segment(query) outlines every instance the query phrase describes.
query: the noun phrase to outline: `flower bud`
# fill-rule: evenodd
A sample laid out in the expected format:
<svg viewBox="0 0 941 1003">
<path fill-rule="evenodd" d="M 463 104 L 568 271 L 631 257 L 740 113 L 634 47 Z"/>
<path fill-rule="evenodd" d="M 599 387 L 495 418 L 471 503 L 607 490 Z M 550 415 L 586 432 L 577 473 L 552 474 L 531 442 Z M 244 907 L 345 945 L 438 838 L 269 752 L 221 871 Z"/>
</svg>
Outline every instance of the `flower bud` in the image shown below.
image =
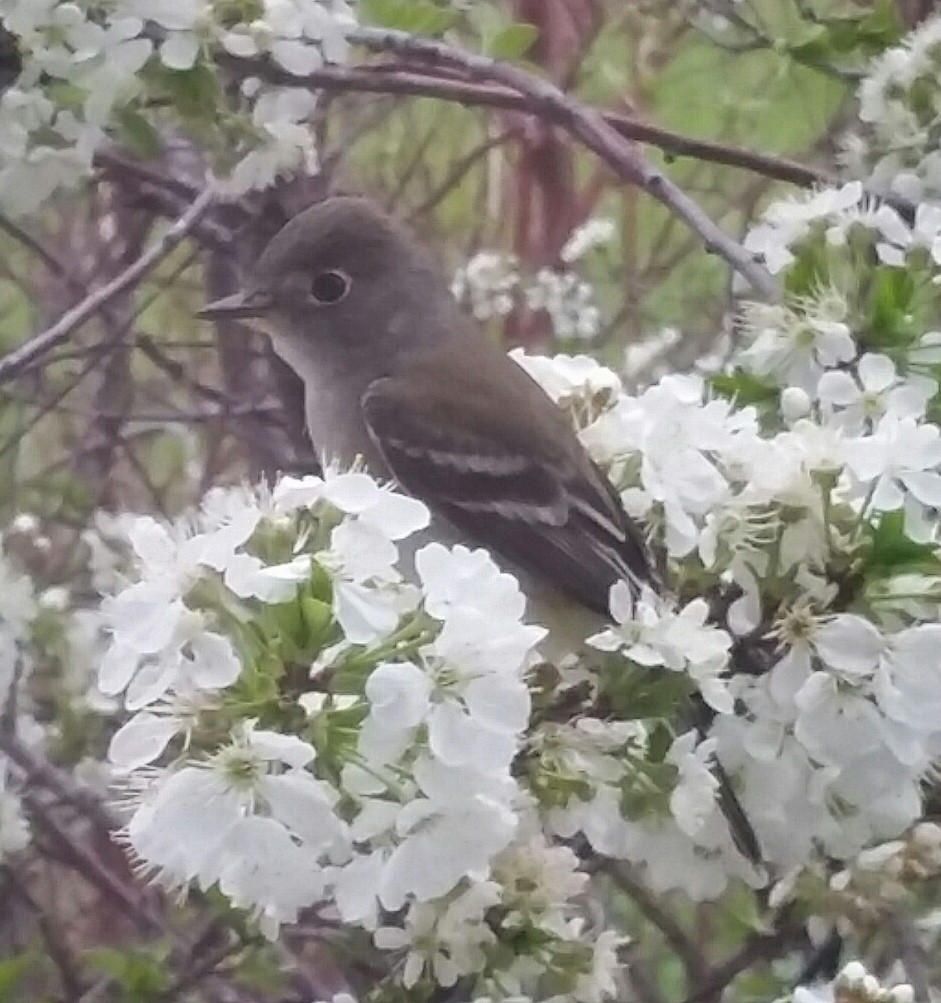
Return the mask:
<svg viewBox="0 0 941 1003">
<path fill-rule="evenodd" d="M 787 387 L 781 392 L 780 407 L 782 415 L 789 424 L 809 415 L 811 408 L 811 401 L 809 395 L 802 389 L 798 387 Z"/>
</svg>

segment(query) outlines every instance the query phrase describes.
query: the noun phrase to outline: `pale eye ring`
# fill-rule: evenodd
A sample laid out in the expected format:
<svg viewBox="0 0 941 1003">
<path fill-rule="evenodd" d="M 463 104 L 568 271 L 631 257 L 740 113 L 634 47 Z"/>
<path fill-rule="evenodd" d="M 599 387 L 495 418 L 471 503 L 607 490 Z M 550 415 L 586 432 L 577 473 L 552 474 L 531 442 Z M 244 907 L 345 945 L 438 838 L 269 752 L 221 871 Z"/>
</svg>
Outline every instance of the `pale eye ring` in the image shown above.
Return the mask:
<svg viewBox="0 0 941 1003">
<path fill-rule="evenodd" d="M 349 292 L 352 284 L 351 278 L 343 272 L 338 270 L 327 270 L 316 273 L 311 283 L 310 290 L 312 298 L 320 305 L 334 305 L 345 299 Z"/>
</svg>

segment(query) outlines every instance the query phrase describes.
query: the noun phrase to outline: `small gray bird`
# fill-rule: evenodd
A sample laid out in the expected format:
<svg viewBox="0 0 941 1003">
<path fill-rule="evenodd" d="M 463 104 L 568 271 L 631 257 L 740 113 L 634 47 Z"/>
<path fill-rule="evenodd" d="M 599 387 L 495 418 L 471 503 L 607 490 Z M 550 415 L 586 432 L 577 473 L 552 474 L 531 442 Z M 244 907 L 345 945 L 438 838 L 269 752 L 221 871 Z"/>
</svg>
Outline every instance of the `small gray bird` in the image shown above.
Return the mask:
<svg viewBox="0 0 941 1003">
<path fill-rule="evenodd" d="M 392 480 L 428 506 L 434 517 L 430 536 L 485 547 L 520 579 L 536 621 L 548 627 L 551 655 L 568 653 L 607 615 L 610 587 L 625 579 L 636 593 L 645 584 L 660 587 L 643 535 L 626 514 L 614 488 L 585 452 L 567 419 L 541 388 L 458 308 L 438 261 L 397 223 L 363 198 L 335 197 L 308 208 L 284 226 L 265 249 L 240 292 L 210 304 L 199 313 L 205 319 L 250 318 L 270 336 L 274 349 L 304 381 L 308 431 L 323 463 L 347 467 L 360 456 L 377 479 Z M 740 850 L 755 861 L 761 851 L 723 770 L 716 764 L 722 806 Z"/>
<path fill-rule="evenodd" d="M 524 589 L 541 612 L 555 605 L 551 596 L 562 595 L 599 615 L 607 615 L 610 585 L 623 578 L 636 588 L 657 580 L 643 536 L 625 513 L 615 490 L 587 455 L 568 421 L 543 390 L 458 308 L 437 260 L 398 224 L 361 197 L 334 197 L 303 211 L 278 232 L 259 259 L 241 292 L 208 305 L 199 315 L 205 318 L 252 318 L 267 332 L 276 351 L 304 382 L 308 430 L 323 462 L 349 466 L 358 455 L 379 479 L 394 479 L 404 490 L 427 504 L 449 539 L 486 547 L 522 578 Z"/>
</svg>

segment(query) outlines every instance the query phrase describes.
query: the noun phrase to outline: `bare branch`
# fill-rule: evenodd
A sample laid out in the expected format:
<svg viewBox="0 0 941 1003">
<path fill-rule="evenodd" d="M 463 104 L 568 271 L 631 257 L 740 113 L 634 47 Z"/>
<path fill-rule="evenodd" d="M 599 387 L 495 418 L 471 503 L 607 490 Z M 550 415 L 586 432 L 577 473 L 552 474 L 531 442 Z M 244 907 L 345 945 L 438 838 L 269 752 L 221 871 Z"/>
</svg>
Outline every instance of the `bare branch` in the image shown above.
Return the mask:
<svg viewBox="0 0 941 1003">
<path fill-rule="evenodd" d="M 531 99 L 506 86 L 478 82 L 442 75 L 433 69 L 397 63 L 370 66 L 324 66 L 302 78 L 309 86 L 332 91 L 431 97 L 469 105 L 524 112 L 542 117 L 551 121 L 557 118 L 552 109 L 539 106 Z M 654 146 L 673 156 L 684 156 L 738 168 L 801 187 L 830 184 L 835 179 L 826 172 L 793 160 L 718 142 L 692 138 L 623 113 L 601 109 L 598 114 L 623 137 Z M 219 55 L 219 62 L 243 73 L 248 69 L 276 82 L 297 84 L 298 78 L 273 65 L 266 65 L 260 60 L 245 60 Z"/>
<path fill-rule="evenodd" d="M 80 965 L 52 919 L 32 896 L 26 883 L 12 866 L 3 866 L 3 872 L 14 895 L 24 903 L 35 918 L 36 925 L 41 935 L 49 958 L 55 966 L 64 992 L 69 999 L 77 999 L 84 991 L 84 981 L 81 976 Z"/>
<path fill-rule="evenodd" d="M 670 947 L 683 963 L 686 969 L 688 982 L 694 985 L 702 981 L 709 970 L 708 963 L 693 941 L 641 882 L 636 879 L 629 864 L 623 862 L 607 861 L 601 864 L 600 870 L 607 875 L 634 900 L 646 918 L 660 930 Z"/>
<path fill-rule="evenodd" d="M 614 128 L 599 111 L 578 101 L 551 83 L 508 64 L 458 49 L 439 41 L 415 37 L 405 32 L 361 27 L 350 35 L 350 41 L 377 52 L 392 52 L 404 59 L 435 67 L 454 68 L 476 82 L 483 81 L 503 85 L 524 99 L 524 109 L 556 122 L 598 155 L 623 180 L 641 187 L 687 223 L 703 240 L 707 250 L 719 254 L 761 294 L 772 299 L 780 298 L 778 282 L 742 247 L 717 226 L 701 208 L 661 170 L 645 160 L 632 143 Z M 273 69 L 269 60 L 262 60 L 260 71 L 270 78 L 274 76 L 297 83 L 298 77 Z M 259 72 L 259 60 L 223 60 L 241 72 Z M 316 77 L 309 77 L 309 82 L 316 86 Z"/>
<path fill-rule="evenodd" d="M 215 195 L 207 188 L 195 200 L 187 210 L 156 243 L 113 280 L 92 293 L 76 306 L 68 311 L 52 326 L 0 359 L 0 380 L 7 380 L 16 375 L 21 368 L 67 340 L 73 332 L 122 293 L 131 288 L 148 274 L 182 242 L 213 203 Z"/>
</svg>

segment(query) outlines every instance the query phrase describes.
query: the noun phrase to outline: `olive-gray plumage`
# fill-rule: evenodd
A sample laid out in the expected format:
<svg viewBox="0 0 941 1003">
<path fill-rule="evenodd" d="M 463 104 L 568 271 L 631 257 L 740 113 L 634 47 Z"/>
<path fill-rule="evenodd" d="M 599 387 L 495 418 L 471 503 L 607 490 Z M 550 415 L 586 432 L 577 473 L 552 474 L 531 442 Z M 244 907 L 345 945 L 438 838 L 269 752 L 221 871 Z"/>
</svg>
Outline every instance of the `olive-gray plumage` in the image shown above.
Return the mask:
<svg viewBox="0 0 941 1003">
<path fill-rule="evenodd" d="M 635 586 L 655 579 L 643 538 L 623 510 L 616 492 L 586 454 L 570 424 L 541 388 L 458 308 L 436 259 L 403 228 L 363 198 L 335 197 L 305 210 L 282 228 L 262 253 L 242 292 L 208 307 L 202 316 L 249 316 L 259 319 L 277 351 L 304 381 L 309 434 L 323 461 L 348 465 L 360 454 L 376 476 L 396 479 L 405 490 L 424 501 L 456 537 L 491 550 L 525 578 L 563 593 L 596 613 L 607 613 L 609 587 L 621 578 Z"/>
</svg>

